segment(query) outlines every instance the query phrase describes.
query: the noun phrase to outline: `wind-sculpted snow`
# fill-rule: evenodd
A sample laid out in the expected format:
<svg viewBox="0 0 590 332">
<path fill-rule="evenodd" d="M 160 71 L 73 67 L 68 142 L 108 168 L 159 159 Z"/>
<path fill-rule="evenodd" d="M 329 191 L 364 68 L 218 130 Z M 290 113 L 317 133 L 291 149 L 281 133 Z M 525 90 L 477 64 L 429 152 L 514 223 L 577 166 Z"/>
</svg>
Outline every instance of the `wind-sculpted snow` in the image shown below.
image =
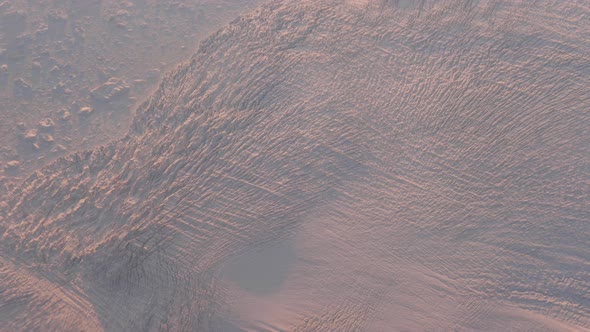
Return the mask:
<svg viewBox="0 0 590 332">
<path fill-rule="evenodd" d="M 34 174 L 7 197 L 0 218 L 0 325 L 2 330 L 105 331 L 357 331 L 590 330 L 590 230 L 589 221 L 590 89 L 590 8 L 583 2 L 542 3 L 434 2 L 414 6 L 370 1 L 298 1 L 268 3 L 252 14 L 239 18 L 204 42 L 190 61 L 168 75 L 157 92 L 140 107 L 127 137 L 95 150 L 71 155 Z"/>
</svg>

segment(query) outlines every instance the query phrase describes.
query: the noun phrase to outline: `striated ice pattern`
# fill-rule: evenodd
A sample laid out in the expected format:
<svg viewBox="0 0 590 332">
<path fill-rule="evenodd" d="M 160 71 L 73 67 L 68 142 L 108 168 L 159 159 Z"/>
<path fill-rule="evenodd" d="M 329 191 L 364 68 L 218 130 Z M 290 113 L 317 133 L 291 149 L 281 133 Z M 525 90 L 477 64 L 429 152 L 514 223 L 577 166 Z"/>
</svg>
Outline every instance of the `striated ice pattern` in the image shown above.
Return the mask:
<svg viewBox="0 0 590 332">
<path fill-rule="evenodd" d="M 272 1 L 239 18 L 203 42 L 192 58 L 165 77 L 157 91 L 140 106 L 127 136 L 95 150 L 72 154 L 37 172 L 4 197 L 0 217 L 0 330 L 11 331 L 584 331 L 590 329 L 590 22 L 590 5 L 584 1 L 507 1 L 425 1 L 419 5 L 401 1 Z"/>
</svg>

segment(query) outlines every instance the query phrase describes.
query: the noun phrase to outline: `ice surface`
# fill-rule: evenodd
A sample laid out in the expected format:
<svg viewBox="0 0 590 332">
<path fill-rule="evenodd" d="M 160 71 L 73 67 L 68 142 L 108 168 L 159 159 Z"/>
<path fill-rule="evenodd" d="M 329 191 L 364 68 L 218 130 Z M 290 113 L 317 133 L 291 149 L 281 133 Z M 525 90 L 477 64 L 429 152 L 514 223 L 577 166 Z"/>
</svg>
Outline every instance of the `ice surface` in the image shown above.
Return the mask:
<svg viewBox="0 0 590 332">
<path fill-rule="evenodd" d="M 271 1 L 207 38 L 190 60 L 165 76 L 158 90 L 139 107 L 128 135 L 103 147 L 63 157 L 30 177 L 3 198 L 0 220 L 0 325 L 2 330 L 114 331 L 583 331 L 590 329 L 589 116 L 590 10 L 586 3 L 469 2 L 395 3 L 388 1 L 324 1 Z"/>
</svg>

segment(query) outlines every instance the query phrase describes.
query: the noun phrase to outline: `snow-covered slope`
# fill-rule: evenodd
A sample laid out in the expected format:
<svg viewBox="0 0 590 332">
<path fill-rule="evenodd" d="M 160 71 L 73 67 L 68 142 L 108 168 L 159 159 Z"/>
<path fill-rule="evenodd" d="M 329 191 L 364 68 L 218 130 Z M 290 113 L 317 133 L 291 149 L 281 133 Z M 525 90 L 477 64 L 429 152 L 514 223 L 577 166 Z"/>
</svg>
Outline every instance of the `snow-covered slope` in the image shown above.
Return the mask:
<svg viewBox="0 0 590 332">
<path fill-rule="evenodd" d="M 108 330 L 252 331 L 533 330 L 581 330 L 590 328 L 590 232 L 588 203 L 589 109 L 589 8 L 583 3 L 546 4 L 437 2 L 418 6 L 380 1 L 298 1 L 267 4 L 251 15 L 240 18 L 205 41 L 190 61 L 168 75 L 157 92 L 139 108 L 128 136 L 107 146 L 61 159 L 31 177 L 6 198 L 0 216 L 0 327 L 6 330 Z"/>
</svg>

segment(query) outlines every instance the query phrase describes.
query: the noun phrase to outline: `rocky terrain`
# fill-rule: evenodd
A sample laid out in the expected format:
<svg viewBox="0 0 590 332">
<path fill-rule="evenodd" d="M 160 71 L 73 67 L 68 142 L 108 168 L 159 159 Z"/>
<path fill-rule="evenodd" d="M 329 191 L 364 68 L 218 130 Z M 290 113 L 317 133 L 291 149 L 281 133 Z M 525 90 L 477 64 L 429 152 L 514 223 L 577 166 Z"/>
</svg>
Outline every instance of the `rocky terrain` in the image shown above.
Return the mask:
<svg viewBox="0 0 590 332">
<path fill-rule="evenodd" d="M 435 1 L 414 5 L 401 1 L 273 1 L 239 18 L 204 41 L 190 60 L 167 74 L 156 91 L 137 110 L 127 135 L 99 148 L 67 155 L 34 173 L 2 199 L 0 218 L 0 330 L 97 331 L 584 331 L 590 329 L 589 158 L 590 8 L 582 2 L 551 3 Z M 89 91 L 89 98 L 112 99 L 131 89 L 129 81 L 105 77 L 103 85 Z M 22 128 L 29 143 L 47 140 L 59 118 Z M 91 116 L 100 111 L 84 104 L 80 115 L 70 110 L 71 116 Z"/>
<path fill-rule="evenodd" d="M 201 40 L 256 4 L 256 0 L 136 0 L 130 1 L 96 0 L 73 1 L 67 0 L 45 0 L 39 1 L 11 0 L 0 2 L 0 181 L 0 190 L 10 182 L 17 183 L 34 171 L 66 153 L 90 148 L 107 143 L 122 136 L 127 132 L 135 107 L 151 93 L 158 84 L 162 72 L 169 70 L 192 54 Z M 50 120 L 54 123 L 54 127 L 41 130 L 42 122 Z"/>
</svg>

